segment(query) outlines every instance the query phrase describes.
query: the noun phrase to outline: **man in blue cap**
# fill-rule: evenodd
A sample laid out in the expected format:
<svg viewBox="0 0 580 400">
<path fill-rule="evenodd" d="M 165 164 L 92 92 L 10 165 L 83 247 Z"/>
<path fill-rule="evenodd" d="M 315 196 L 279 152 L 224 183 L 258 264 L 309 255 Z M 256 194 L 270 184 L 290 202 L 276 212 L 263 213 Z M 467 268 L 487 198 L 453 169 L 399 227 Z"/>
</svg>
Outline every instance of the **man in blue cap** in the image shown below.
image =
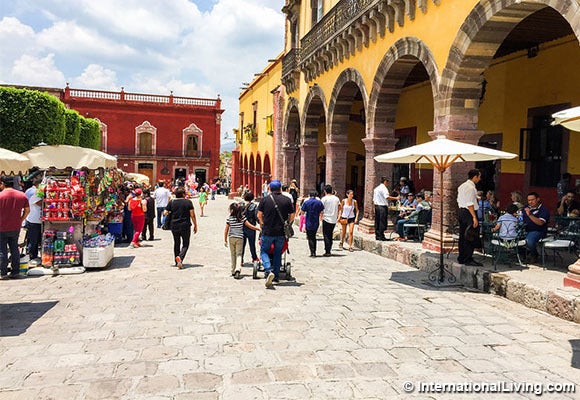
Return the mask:
<svg viewBox="0 0 580 400">
<path fill-rule="evenodd" d="M 260 224 L 262 232 L 262 237 L 260 250 L 260 254 L 266 277 L 266 288 L 270 288 L 274 281 L 278 282 L 281 262 L 282 249 L 285 241 L 284 226 L 285 221 L 293 222 L 295 215 L 295 211 L 291 200 L 283 195 L 280 190 L 282 186 L 280 180 L 272 180 L 269 185 L 271 194 L 261 199 L 258 208 L 257 218 Z M 270 249 L 273 243 L 274 249 L 272 259 L 270 259 Z"/>
</svg>

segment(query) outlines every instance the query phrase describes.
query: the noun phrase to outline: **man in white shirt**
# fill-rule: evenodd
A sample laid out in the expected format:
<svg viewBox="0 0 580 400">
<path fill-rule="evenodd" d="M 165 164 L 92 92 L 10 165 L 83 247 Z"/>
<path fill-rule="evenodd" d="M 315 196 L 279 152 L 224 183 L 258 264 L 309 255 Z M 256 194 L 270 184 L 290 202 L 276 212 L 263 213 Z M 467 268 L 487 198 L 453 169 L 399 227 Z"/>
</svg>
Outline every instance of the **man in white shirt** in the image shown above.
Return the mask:
<svg viewBox="0 0 580 400">
<path fill-rule="evenodd" d="M 478 228 L 478 218 L 477 216 L 478 204 L 476 184 L 480 181 L 481 175 L 479 169 L 471 169 L 468 173 L 468 179 L 458 187 L 458 193 L 457 200 L 459 208 L 459 212 L 458 216 L 459 222 L 459 247 L 458 263 L 473 266 L 481 266 L 483 265 L 473 259 L 473 254 L 478 238 L 472 238 L 466 237 L 466 230 L 469 228 Z"/>
<path fill-rule="evenodd" d="M 37 196 L 38 185 L 40 181 L 40 177 L 36 176 L 33 178 L 33 185 L 25 193 L 26 196 L 29 202 L 29 213 L 26 218 L 26 223 L 28 243 L 27 249 L 29 254 L 29 259 L 33 260 L 38 258 L 38 250 L 41 239 L 42 223 L 41 216 L 42 200 L 43 199 Z"/>
<path fill-rule="evenodd" d="M 164 186 L 164 182 L 160 181 L 158 184 L 158 187 L 154 192 L 152 196 L 155 200 L 155 204 L 157 211 L 157 228 L 161 228 L 162 224 L 161 220 L 163 212 L 167 205 L 171 196 L 171 192 L 166 188 Z"/>
<path fill-rule="evenodd" d="M 388 200 L 398 200 L 400 196 L 391 196 L 387 187 L 388 180 L 385 176 L 381 177 L 381 183 L 373 190 L 373 202 L 375 206 L 375 240 L 384 241 L 388 240 L 384 233 L 388 226 Z"/>
<path fill-rule="evenodd" d="M 325 252 L 323 256 L 327 257 L 331 255 L 331 251 L 334 228 L 338 219 L 338 210 L 340 202 L 339 198 L 332 193 L 332 185 L 326 185 L 324 189 L 324 195 L 321 200 L 324 206 L 322 222 L 322 227 L 324 242 Z"/>
</svg>

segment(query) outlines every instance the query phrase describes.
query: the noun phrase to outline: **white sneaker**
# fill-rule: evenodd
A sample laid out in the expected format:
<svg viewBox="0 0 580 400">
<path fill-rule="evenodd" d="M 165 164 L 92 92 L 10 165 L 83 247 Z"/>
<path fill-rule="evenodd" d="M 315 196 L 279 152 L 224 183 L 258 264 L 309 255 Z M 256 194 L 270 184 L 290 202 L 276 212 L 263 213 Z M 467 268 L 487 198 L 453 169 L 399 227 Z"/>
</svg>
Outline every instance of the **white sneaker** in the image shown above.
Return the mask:
<svg viewBox="0 0 580 400">
<path fill-rule="evenodd" d="M 270 272 L 266 278 L 265 287 L 268 288 L 272 287 L 273 283 L 273 281 L 275 277 L 274 273 Z"/>
</svg>

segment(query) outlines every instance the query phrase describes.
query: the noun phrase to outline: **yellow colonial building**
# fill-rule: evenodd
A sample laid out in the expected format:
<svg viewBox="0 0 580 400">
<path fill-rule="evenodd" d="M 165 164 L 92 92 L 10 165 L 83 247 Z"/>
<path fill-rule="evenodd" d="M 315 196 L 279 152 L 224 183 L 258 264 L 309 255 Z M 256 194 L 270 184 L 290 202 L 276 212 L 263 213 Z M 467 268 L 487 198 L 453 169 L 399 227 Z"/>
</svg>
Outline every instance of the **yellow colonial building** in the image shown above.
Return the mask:
<svg viewBox="0 0 580 400">
<path fill-rule="evenodd" d="M 495 190 L 504 208 L 509 203 L 511 190 L 539 192 L 548 208 L 554 210 L 557 199 L 555 186 L 563 172 L 571 172 L 573 185 L 580 177 L 580 134 L 550 124 L 552 113 L 580 104 L 580 47 L 580 0 L 286 0 L 283 9 L 287 19 L 285 50 L 283 55 L 279 104 L 282 108 L 281 125 L 274 129 L 273 146 L 275 159 L 281 161 L 275 176 L 286 181 L 297 177 L 303 195 L 327 182 L 342 196 L 347 189 L 353 189 L 364 208 L 364 219 L 360 225 L 372 230 L 373 220 L 372 191 L 381 176 L 388 176 L 393 184 L 403 175 L 413 180 L 416 190 L 434 190 L 433 230 L 427 234 L 424 247 L 439 248 L 439 225 L 454 226 L 457 207 L 455 199 L 457 186 L 466 179 L 466 171 L 474 166 L 473 162 L 456 164 L 444 174 L 445 192 L 441 194 L 439 177 L 427 166 L 378 164 L 374 159 L 376 155 L 432 140 L 436 135 L 519 154 L 519 158 L 506 161 L 476 163 L 482 171 L 482 190 Z M 247 143 L 253 157 L 242 155 L 244 170 L 273 153 L 261 147 L 261 132 L 257 143 Z M 252 103 L 251 94 L 245 91 L 239 101 L 244 120 L 240 127 L 252 121 Z M 439 199 L 443 195 L 445 213 L 442 222 L 439 217 Z"/>
<path fill-rule="evenodd" d="M 275 59 L 271 60 L 263 71 L 256 73 L 254 79 L 243 87 L 239 99 L 239 125 L 235 132 L 237 146 L 233 153 L 234 167 L 232 173 L 232 181 L 235 189 L 240 185 L 249 187 L 255 194 L 260 195 L 262 185 L 265 180 L 270 180 L 272 174 L 277 172 L 274 164 L 276 149 L 280 153 L 280 135 L 274 135 L 275 130 L 281 131 L 280 123 L 282 112 L 280 107 L 282 94 L 281 87 L 282 53 Z"/>
</svg>

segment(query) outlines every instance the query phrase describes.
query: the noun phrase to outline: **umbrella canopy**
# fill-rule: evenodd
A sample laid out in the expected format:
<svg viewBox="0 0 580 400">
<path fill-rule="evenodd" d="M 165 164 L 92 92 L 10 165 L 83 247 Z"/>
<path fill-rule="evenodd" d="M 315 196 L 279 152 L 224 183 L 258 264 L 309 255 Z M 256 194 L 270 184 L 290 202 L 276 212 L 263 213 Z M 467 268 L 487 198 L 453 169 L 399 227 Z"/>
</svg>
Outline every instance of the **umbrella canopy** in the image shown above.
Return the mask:
<svg viewBox="0 0 580 400">
<path fill-rule="evenodd" d="M 554 120 L 551 125 L 562 125 L 568 129 L 575 131 L 580 131 L 580 107 L 576 107 L 568 109 L 552 114 Z"/>
<path fill-rule="evenodd" d="M 150 182 L 150 180 L 148 176 L 143 174 L 137 173 L 126 173 L 125 176 L 125 180 L 127 181 L 131 181 L 135 182 L 139 184 L 147 184 L 147 186 Z"/>
<path fill-rule="evenodd" d="M 86 167 L 90 169 L 105 168 L 113 168 L 117 166 L 117 159 L 113 156 L 97 150 L 67 145 L 52 145 L 50 146 L 39 146 L 27 151 L 22 154 L 30 159 L 32 165 L 44 169 L 54 167 L 60 169 L 64 169 L 68 167 L 75 169 Z"/>
<path fill-rule="evenodd" d="M 383 154 L 375 157 L 376 162 L 401 163 L 426 163 L 431 164 L 440 171 L 444 171 L 455 162 L 465 162 L 486 161 L 500 159 L 509 159 L 517 157 L 517 154 L 505 152 L 452 140 L 448 139 L 443 136 L 438 136 L 435 140 L 392 152 Z"/>
<path fill-rule="evenodd" d="M 2 148 L 0 148 L 0 173 L 8 174 L 13 173 L 25 172 L 32 167 L 31 161 L 25 156 L 15 152 Z"/>
</svg>

